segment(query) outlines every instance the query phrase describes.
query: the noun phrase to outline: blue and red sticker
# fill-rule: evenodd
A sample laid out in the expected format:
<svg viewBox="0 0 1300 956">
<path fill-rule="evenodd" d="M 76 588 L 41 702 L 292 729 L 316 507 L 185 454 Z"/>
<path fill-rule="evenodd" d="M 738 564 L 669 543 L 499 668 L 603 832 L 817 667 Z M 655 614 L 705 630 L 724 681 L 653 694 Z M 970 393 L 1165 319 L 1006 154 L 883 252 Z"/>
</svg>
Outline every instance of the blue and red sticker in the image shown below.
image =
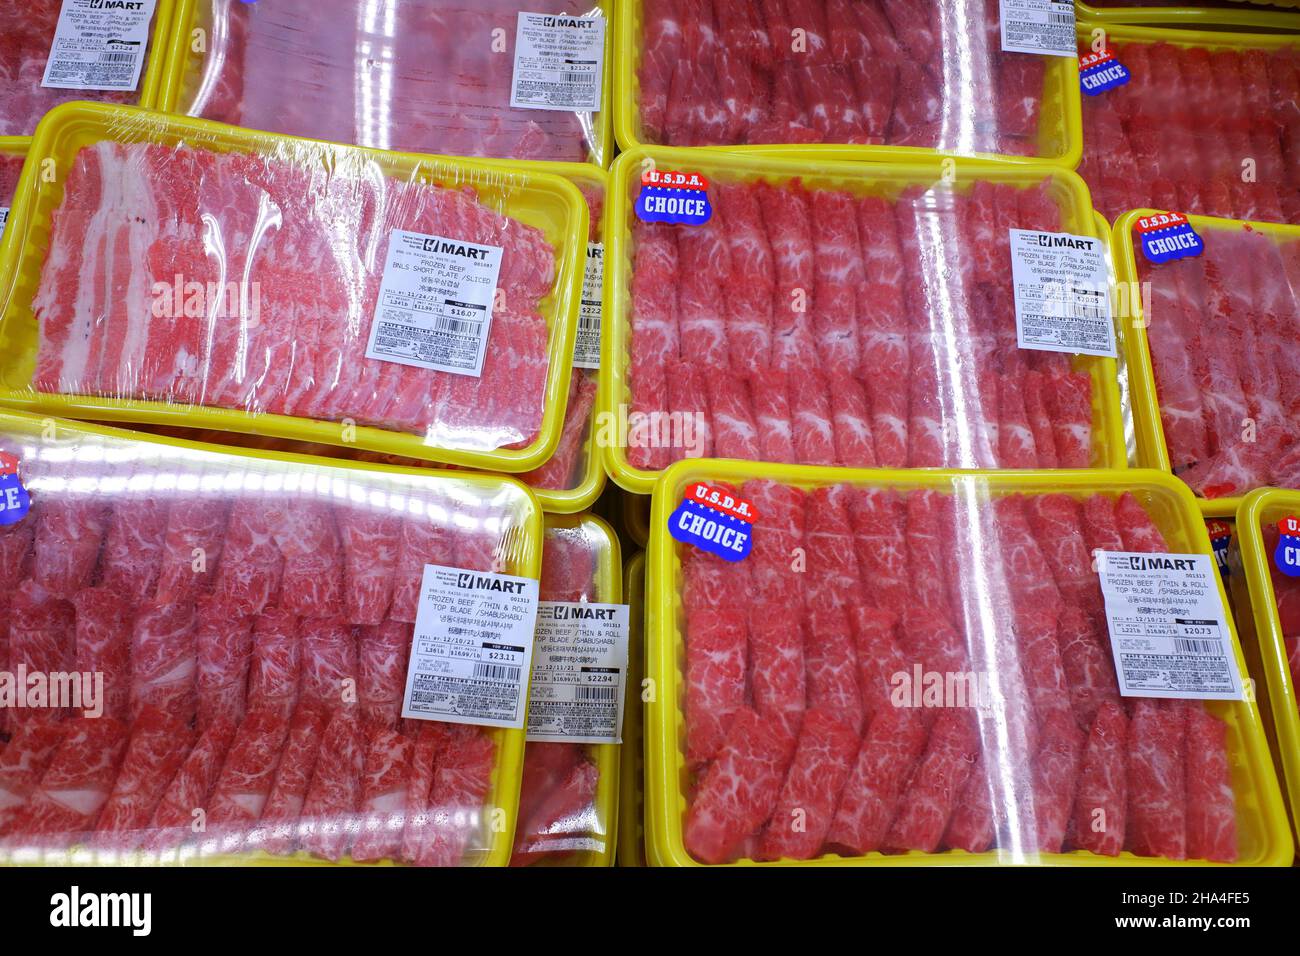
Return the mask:
<svg viewBox="0 0 1300 956">
<path fill-rule="evenodd" d="M 713 216 L 708 194 L 708 180 L 698 173 L 649 170 L 642 174 L 642 185 L 635 204 L 636 215 L 644 221 L 697 226 L 705 223 Z"/>
<path fill-rule="evenodd" d="M 1294 516 L 1290 516 L 1279 522 L 1280 537 L 1274 552 L 1274 563 L 1281 573 L 1290 577 L 1300 577 L 1300 519 Z"/>
<path fill-rule="evenodd" d="M 1154 263 L 1162 263 L 1179 259 L 1200 256 L 1204 250 L 1204 241 L 1195 231 L 1185 215 L 1174 212 L 1163 212 L 1152 216 L 1138 218 L 1135 226 L 1141 241 L 1143 251 L 1148 260 Z"/>
<path fill-rule="evenodd" d="M 674 539 L 729 561 L 739 561 L 748 556 L 752 548 L 752 531 L 757 515 L 750 501 L 739 498 L 727 489 L 696 482 L 688 488 L 681 503 L 669 518 L 669 532 Z"/>
<path fill-rule="evenodd" d="M 1079 58 L 1079 68 L 1081 88 L 1086 95 L 1095 96 L 1115 87 L 1127 84 L 1131 77 L 1130 73 L 1109 49 L 1098 52 L 1091 52 Z"/>
<path fill-rule="evenodd" d="M 0 452 L 0 526 L 7 526 L 15 524 L 24 518 L 30 510 L 30 496 L 22 484 L 19 474 L 19 459 L 5 452 Z"/>
<path fill-rule="evenodd" d="M 1206 525 L 1212 548 L 1221 577 L 1225 579 L 1229 576 L 1228 553 L 1232 535 L 1232 527 L 1227 521 L 1217 519 L 1207 519 Z"/>
</svg>

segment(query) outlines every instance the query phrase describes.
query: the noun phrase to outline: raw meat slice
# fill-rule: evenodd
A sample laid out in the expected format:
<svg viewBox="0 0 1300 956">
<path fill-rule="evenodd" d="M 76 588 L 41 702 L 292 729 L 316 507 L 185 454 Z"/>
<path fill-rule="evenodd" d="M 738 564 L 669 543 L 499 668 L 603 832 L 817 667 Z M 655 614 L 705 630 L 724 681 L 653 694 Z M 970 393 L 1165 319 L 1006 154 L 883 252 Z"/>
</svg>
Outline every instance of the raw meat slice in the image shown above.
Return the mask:
<svg viewBox="0 0 1300 956">
<path fill-rule="evenodd" d="M 424 841 L 414 861 L 418 866 L 453 866 L 461 864 L 474 839 L 481 834 L 484 823 L 484 806 L 496 757 L 494 741 L 479 728 L 458 726 L 454 728 L 446 746 L 439 755 L 425 812 L 427 821 Z"/>
<path fill-rule="evenodd" d="M 860 856 L 881 849 L 915 767 L 923 756 L 928 737 L 924 721 L 915 708 L 890 708 L 876 715 L 863 738 L 852 771 L 843 789 L 833 824 L 825 839 L 828 844 L 845 848 Z"/>
<path fill-rule="evenodd" d="M 110 718 L 83 717 L 71 720 L 38 785 L 33 791 L 14 828 L 27 844 L 64 848 L 75 842 L 81 833 L 92 828 L 103 806 L 110 796 L 127 746 L 128 732 L 124 724 Z"/>
<path fill-rule="evenodd" d="M 752 378 L 766 371 L 770 363 L 773 297 L 775 270 L 772 251 L 765 232 L 757 191 L 745 185 L 719 185 L 717 193 L 726 230 L 731 268 L 727 293 L 727 336 L 730 347 L 730 366 L 733 376 Z"/>
<path fill-rule="evenodd" d="M 591 843 L 599 825 L 593 803 L 599 778 L 599 768 L 583 756 L 577 745 L 559 744 L 528 744 L 529 752 L 538 747 L 562 747 L 574 751 L 574 757 L 562 774 L 534 796 L 526 812 L 521 798 L 520 817 L 511 858 L 511 866 L 527 865 L 542 858 L 580 848 L 586 843 Z"/>
<path fill-rule="evenodd" d="M 800 731 L 793 761 L 786 776 L 776 807 L 758 845 L 757 858 L 766 860 L 789 859 L 810 859 L 817 854 L 832 823 L 840 792 L 848 775 L 857 751 L 858 734 L 826 711 L 815 709 L 809 712 Z"/>
<path fill-rule="evenodd" d="M 716 864 L 730 861 L 747 838 L 757 833 L 776 808 L 783 780 L 792 755 L 793 743 L 775 725 L 765 722 L 752 710 L 743 706 L 737 711 L 716 758 L 705 770 L 685 821 L 684 838 L 688 852 L 703 863 Z"/>
<path fill-rule="evenodd" d="M 758 460 L 760 456 L 758 431 L 752 414 L 748 388 L 742 379 L 724 373 L 706 375 L 711 413 L 711 430 L 713 441 L 713 452 L 714 457 L 750 460 Z"/>
<path fill-rule="evenodd" d="M 98 702 L 101 715 L 127 722 L 130 718 L 132 608 L 119 593 L 105 586 L 81 590 L 71 599 L 76 615 L 75 646 L 75 672 L 82 674 L 102 674 L 103 698 Z M 85 716 L 96 716 L 88 709 L 83 712 Z"/>
<path fill-rule="evenodd" d="M 834 426 L 831 416 L 829 392 L 827 382 L 820 372 L 812 367 L 791 373 L 789 380 L 791 419 L 795 457 L 800 464 L 835 465 L 837 457 L 834 441 Z"/>
<path fill-rule="evenodd" d="M 351 851 L 351 859 L 362 862 L 397 858 L 400 849 L 407 808 L 407 801 L 414 741 L 391 728 L 373 726 L 367 732 L 366 751 L 361 782 L 361 823 Z"/>
<path fill-rule="evenodd" d="M 702 609 L 689 617 L 687 624 L 686 698 L 687 730 L 687 759 L 690 764 L 697 766 L 713 759 L 722 747 L 735 714 L 744 706 L 747 632 L 744 615 L 737 611 Z"/>
<path fill-rule="evenodd" d="M 188 839 L 187 834 L 201 834 L 205 832 L 208 800 L 216 783 L 236 729 L 232 723 L 217 721 L 202 732 L 164 793 L 155 810 L 149 828 L 149 848 L 156 850 L 167 849 Z"/>
<path fill-rule="evenodd" d="M 287 507 L 272 531 L 273 538 L 283 557 L 283 570 L 281 583 L 281 608 L 303 616 L 330 617 L 343 613 L 343 558 L 333 508 L 322 502 L 300 500 Z"/>
<path fill-rule="evenodd" d="M 302 808 L 301 847 L 316 855 L 337 862 L 347 853 L 359 830 L 358 812 L 360 808 L 361 786 L 365 749 L 363 737 L 354 708 L 339 708 L 334 713 L 320 740 L 320 749 Z"/>
<path fill-rule="evenodd" d="M 274 539 L 274 529 L 285 520 L 288 509 L 281 509 L 256 498 L 241 496 L 232 506 L 224 543 L 224 558 L 218 571 L 214 593 L 216 600 L 227 608 L 232 615 L 240 616 L 261 614 L 268 606 L 276 603 L 280 592 L 283 559 Z"/>
<path fill-rule="evenodd" d="M 805 526 L 805 510 L 804 493 L 799 489 L 772 481 L 757 480 L 746 483 L 744 490 L 759 516 L 755 529 L 753 548 L 750 556 L 744 563 L 750 565 L 756 604 L 802 608 L 802 583 L 804 574 L 795 567 L 803 542 Z"/>
<path fill-rule="evenodd" d="M 893 696 L 897 675 L 908 671 L 908 664 L 894 634 L 899 620 L 892 612 L 869 607 L 859 602 L 848 610 L 853 631 L 858 669 L 858 684 L 862 697 L 863 719 L 868 722 L 885 709 L 896 706 Z"/>
<path fill-rule="evenodd" d="M 55 497 L 41 502 L 37 515 L 33 572 L 37 582 L 56 596 L 67 598 L 90 584 L 96 565 L 102 540 L 107 529 L 111 513 L 108 504 L 83 496 L 69 498 Z"/>
<path fill-rule="evenodd" d="M 299 697 L 301 662 L 301 637 L 297 617 L 287 612 L 271 609 L 258 617 L 254 624 L 246 703 L 249 710 L 275 709 L 287 716 L 293 713 Z"/>
<path fill-rule="evenodd" d="M 1186 845 L 1188 859 L 1203 859 L 1218 862 L 1234 862 L 1238 856 L 1235 803 L 1226 748 L 1226 729 L 1223 723 L 1195 701 L 1187 706 L 1186 743 Z"/>
<path fill-rule="evenodd" d="M 194 742 L 194 731 L 161 711 L 151 707 L 145 709 L 132 725 L 126 751 L 111 792 L 102 809 L 95 827 L 94 845 L 123 850 L 135 849 L 144 846 L 148 826 L 166 789 L 180 769 Z"/>
<path fill-rule="evenodd" d="M 244 718 L 249 668 L 252 655 L 252 618 L 233 616 L 217 597 L 203 597 L 196 604 L 193 638 L 197 662 L 196 680 L 198 725 L 203 728 L 219 717 L 237 723 Z"/>
<path fill-rule="evenodd" d="M 857 734 L 861 732 L 864 719 L 862 697 L 858 679 L 858 661 L 848 618 L 843 608 L 818 604 L 812 606 L 808 613 L 807 641 L 804 650 L 808 706 L 810 710 L 820 709 L 835 716 Z"/>
<path fill-rule="evenodd" d="M 900 615 L 913 601 L 912 580 L 908 573 L 909 544 L 905 534 L 906 511 L 904 503 L 896 492 L 873 489 L 854 489 L 851 493 L 851 514 L 862 580 L 870 582 L 871 596 L 878 607 Z"/>
<path fill-rule="evenodd" d="M 810 610 L 824 606 L 845 608 L 859 598 L 861 580 L 852 532 L 849 504 L 852 492 L 848 485 L 832 485 L 813 489 L 806 497 L 805 539 L 808 572 L 805 584 L 805 601 Z"/>
<path fill-rule="evenodd" d="M 1033 771 L 1034 813 L 1036 828 L 1036 845 L 1040 852 L 1057 853 L 1063 848 L 1075 801 L 1076 787 L 1087 738 L 1068 711 L 1056 710 L 1049 715 L 1041 728 L 1039 750 L 1035 757 Z"/>
<path fill-rule="evenodd" d="M 70 723 L 48 720 L 25 721 L 15 728 L 8 742 L 0 752 L 0 840 L 10 834 L 49 765 Z"/>
<path fill-rule="evenodd" d="M 275 781 L 278 765 L 289 730 L 289 721 L 276 711 L 251 711 L 239 726 L 228 750 L 208 805 L 208 826 L 215 839 L 209 848 L 221 852 L 238 852 L 256 848 L 261 835 L 253 829 L 260 819 Z"/>
<path fill-rule="evenodd" d="M 136 719 L 145 706 L 153 705 L 184 724 L 195 716 L 197 701 L 198 656 L 195 640 L 195 609 L 192 603 L 183 600 L 179 602 L 156 601 L 143 605 L 135 618 L 131 639 L 131 655 L 132 669 L 130 699 L 132 718 Z"/>
<path fill-rule="evenodd" d="M 260 815 L 259 840 L 269 853 L 285 854 L 293 849 L 301 833 L 299 818 L 312 778 L 320 749 L 320 742 L 329 722 L 329 711 L 307 705 L 294 710 L 283 750 L 280 755 L 274 781 Z"/>
<path fill-rule="evenodd" d="M 365 724 L 393 728 L 398 724 L 406 682 L 407 661 L 413 637 L 410 626 L 401 622 L 390 621 L 375 627 L 362 628 L 358 641 L 359 657 L 358 663 L 357 692 L 362 719 Z"/>
<path fill-rule="evenodd" d="M 1128 721 L 1121 704 L 1117 700 L 1103 702 L 1098 708 L 1092 725 L 1079 774 L 1073 831 L 1075 843 L 1082 849 L 1108 856 L 1118 856 L 1125 844 L 1128 797 L 1127 759 Z"/>
<path fill-rule="evenodd" d="M 980 752 L 979 740 L 970 714 L 946 708 L 935 721 L 925 753 L 918 764 L 885 839 L 884 846 L 891 849 L 935 852 Z"/>
<path fill-rule="evenodd" d="M 794 737 L 798 735 L 805 708 L 805 650 L 803 632 L 799 617 L 784 601 L 770 604 L 754 604 L 750 614 L 749 641 L 750 669 L 749 680 L 754 708 L 763 719 L 780 727 L 785 736 Z"/>
<path fill-rule="evenodd" d="M 439 513 L 427 513 L 407 516 L 402 524 L 400 545 L 393 596 L 389 616 L 392 620 L 415 623 L 425 564 L 455 566 L 455 536 L 446 523 L 446 517 Z"/>
<path fill-rule="evenodd" d="M 1139 855 L 1181 860 L 1187 857 L 1186 830 L 1187 801 L 1185 756 L 1186 744 L 1187 707 L 1184 701 L 1137 698 L 1132 703 L 1128 739 L 1128 848 Z"/>
<path fill-rule="evenodd" d="M 107 530 L 99 560 L 99 580 L 105 588 L 125 596 L 133 606 L 143 603 L 154 593 L 160 568 L 170 504 L 164 497 L 149 495 L 131 495 L 116 501 Z"/>
<path fill-rule="evenodd" d="M 174 500 L 170 506 L 157 586 L 153 597 L 159 602 L 178 602 L 190 597 L 216 579 L 231 505 L 229 499 L 197 497 Z"/>
<path fill-rule="evenodd" d="M 1131 492 L 1124 492 L 1115 504 L 1115 520 L 1122 532 L 1124 549 L 1133 552 L 1167 553 L 1169 549 L 1160 531 L 1148 513 L 1137 501 Z"/>
<path fill-rule="evenodd" d="M 358 646 L 355 631 L 343 618 L 304 618 L 301 623 L 301 666 L 299 699 L 306 704 L 322 706 L 327 709 L 351 709 L 345 706 L 357 700 L 357 681 L 359 673 Z"/>
</svg>

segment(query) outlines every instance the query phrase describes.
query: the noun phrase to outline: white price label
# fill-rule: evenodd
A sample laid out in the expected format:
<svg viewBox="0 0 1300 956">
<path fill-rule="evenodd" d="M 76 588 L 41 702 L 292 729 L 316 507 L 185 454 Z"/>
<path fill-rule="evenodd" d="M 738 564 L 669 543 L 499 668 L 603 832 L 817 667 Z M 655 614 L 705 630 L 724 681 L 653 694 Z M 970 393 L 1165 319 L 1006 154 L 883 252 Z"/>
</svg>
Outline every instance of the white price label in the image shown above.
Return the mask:
<svg viewBox="0 0 1300 956">
<path fill-rule="evenodd" d="M 588 243 L 588 249 L 573 361 L 574 366 L 589 369 L 600 369 L 600 341 L 602 312 L 603 308 L 604 247 L 602 243 Z"/>
<path fill-rule="evenodd" d="M 1097 558 L 1114 660 L 1122 696 L 1236 700 L 1244 699 L 1243 686 L 1219 589 L 1218 571 L 1211 556 L 1195 554 L 1159 554 L 1097 551 Z"/>
<path fill-rule="evenodd" d="M 520 12 L 518 17 L 510 107 L 515 108 L 573 112 L 601 110 L 606 18 L 569 16 Z"/>
<path fill-rule="evenodd" d="M 0 206 L 0 231 L 2 231 L 7 223 L 9 212 L 9 208 L 7 207 Z"/>
<path fill-rule="evenodd" d="M 1116 357 L 1116 344 L 1111 312 L 1109 278 L 1103 241 L 1092 237 L 1029 230 L 1009 229 L 1018 342 L 1019 348 L 1077 354 Z"/>
<path fill-rule="evenodd" d="M 481 375 L 492 320 L 493 302 L 502 260 L 502 248 L 401 230 L 393 230 L 367 349 L 366 358 L 476 377 Z"/>
<path fill-rule="evenodd" d="M 156 0 L 63 0 L 41 86 L 48 88 L 106 91 L 133 91 L 137 87 L 150 35 Z"/>
<path fill-rule="evenodd" d="M 402 717 L 511 728 L 523 728 L 538 606 L 538 581 L 529 578 L 426 564 L 413 637 L 402 713 Z"/>
<path fill-rule="evenodd" d="M 1000 0 L 1001 47 L 1004 52 L 1011 52 L 1076 57 L 1077 51 L 1075 14 L 1073 0 Z"/>
<path fill-rule="evenodd" d="M 628 656 L 629 608 L 625 605 L 567 602 L 541 602 L 539 608 L 527 740 L 582 743 L 620 743 Z"/>
</svg>

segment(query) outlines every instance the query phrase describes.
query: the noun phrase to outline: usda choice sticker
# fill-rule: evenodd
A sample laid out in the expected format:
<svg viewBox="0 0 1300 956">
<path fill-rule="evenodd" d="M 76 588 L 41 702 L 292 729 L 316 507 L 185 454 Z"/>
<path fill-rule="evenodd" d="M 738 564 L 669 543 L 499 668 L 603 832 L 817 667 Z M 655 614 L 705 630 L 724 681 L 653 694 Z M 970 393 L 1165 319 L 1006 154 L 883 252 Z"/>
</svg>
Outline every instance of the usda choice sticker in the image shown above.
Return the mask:
<svg viewBox="0 0 1300 956">
<path fill-rule="evenodd" d="M 682 502 L 669 518 L 669 533 L 675 540 L 688 544 L 729 561 L 741 561 L 752 551 L 752 526 L 757 516 L 751 503 L 734 495 L 729 491 L 700 482 L 689 487 Z"/>
<path fill-rule="evenodd" d="M 409 662 L 402 717 L 508 728 L 523 728 L 538 606 L 538 581 L 528 578 L 435 565 L 425 565 Z"/>
<path fill-rule="evenodd" d="M 1172 212 L 1165 212 L 1152 216 L 1139 218 L 1135 224 L 1144 254 L 1149 261 L 1159 264 L 1180 259 L 1199 256 L 1204 250 L 1204 241 L 1195 231 L 1184 214 Z"/>
<path fill-rule="evenodd" d="M 1079 65 L 1081 89 L 1085 95 L 1095 96 L 1115 87 L 1127 84 L 1131 78 L 1129 71 L 1108 49 L 1097 52 L 1092 52 L 1080 57 Z"/>
<path fill-rule="evenodd" d="M 132 91 L 137 89 L 157 0 L 64 0 L 41 83 L 46 88 L 110 91 Z"/>
<path fill-rule="evenodd" d="M 706 223 L 712 216 L 712 209 L 707 192 L 708 182 L 704 176 L 691 172 L 667 172 L 648 170 L 642 174 L 642 186 L 634 207 L 636 215 L 644 221 L 697 226 Z"/>
<path fill-rule="evenodd" d="M 1244 700 L 1243 686 L 1233 649 L 1226 614 L 1220 595 L 1217 568 L 1209 555 L 1112 552 L 1098 550 L 1098 569 L 1104 598 L 1114 661 L 1123 697 Z"/>
<path fill-rule="evenodd" d="M 627 605 L 544 601 L 539 604 L 529 707 L 527 741 L 620 744 L 628 657 L 629 609 Z"/>
<path fill-rule="evenodd" d="M 1280 572 L 1289 577 L 1300 577 L 1300 520 L 1293 516 L 1288 516 L 1279 523 L 1280 536 L 1273 555 L 1275 565 Z"/>
<path fill-rule="evenodd" d="M 19 459 L 7 453 L 0 452 L 0 527 L 12 525 L 22 520 L 30 510 L 30 497 L 19 476 Z"/>
</svg>

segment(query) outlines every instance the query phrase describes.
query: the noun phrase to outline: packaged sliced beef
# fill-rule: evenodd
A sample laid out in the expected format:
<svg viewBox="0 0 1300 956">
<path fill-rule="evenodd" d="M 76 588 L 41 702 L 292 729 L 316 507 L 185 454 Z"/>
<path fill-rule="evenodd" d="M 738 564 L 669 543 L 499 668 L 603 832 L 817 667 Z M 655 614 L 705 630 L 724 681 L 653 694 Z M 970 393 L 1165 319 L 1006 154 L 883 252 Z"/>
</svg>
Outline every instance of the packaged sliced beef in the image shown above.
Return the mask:
<svg viewBox="0 0 1300 956">
<path fill-rule="evenodd" d="M 1194 228 L 1205 246 L 1200 255 L 1154 264 L 1147 257 L 1135 225 L 1129 236 L 1146 307 L 1143 322 L 1153 378 L 1154 402 L 1137 401 L 1136 414 L 1143 418 L 1144 462 L 1168 466 L 1200 496 L 1210 499 L 1238 497 L 1263 485 L 1300 489 L 1300 398 L 1293 386 L 1300 359 L 1300 232 L 1214 220 L 1197 219 Z M 1131 351 L 1133 365 L 1140 369 L 1143 359 Z M 1166 458 L 1162 462 L 1158 443 L 1162 434 Z"/>
<path fill-rule="evenodd" d="M 817 465 L 902 467 L 1083 468 L 1117 462 L 1114 372 L 1109 360 L 1019 348 L 1008 229 L 1021 228 L 1095 236 L 1097 224 L 1074 174 L 1041 170 L 1019 172 L 959 171 L 952 180 L 903 168 L 819 164 L 816 175 L 801 163 L 680 151 L 649 150 L 620 156 L 616 172 L 622 216 L 612 268 L 622 270 L 611 311 L 614 356 L 623 358 L 613 392 L 625 428 L 610 471 L 625 487 L 648 493 L 652 475 L 681 457 L 717 457 Z M 661 169 L 703 174 L 712 214 L 703 225 L 645 221 L 634 210 L 646 159 Z"/>
<path fill-rule="evenodd" d="M 0 414 L 0 475 L 6 492 L 0 535 L 0 668 L 31 676 L 73 675 L 77 694 L 49 694 L 0 711 L 0 859 L 57 861 L 76 848 L 94 849 L 98 862 L 177 862 L 196 858 L 390 861 L 420 865 L 503 864 L 509 856 L 508 834 L 492 818 L 508 787 L 518 787 L 523 732 L 402 718 L 407 664 L 426 564 L 535 576 L 540 542 L 538 511 L 521 487 L 498 478 L 353 465 L 289 456 L 275 458 L 18 414 Z"/>
<path fill-rule="evenodd" d="M 1115 27 L 1108 33 L 1108 48 L 1130 73 L 1129 82 L 1083 99 L 1084 150 L 1079 172 L 1089 184 L 1097 209 L 1112 221 L 1131 208 L 1156 208 L 1210 216 L 1272 222 L 1300 223 L 1300 46 L 1291 37 L 1216 33 L 1214 43 L 1188 39 L 1182 31 Z M 1081 56 L 1092 51 L 1086 43 L 1080 43 Z"/>
<path fill-rule="evenodd" d="M 1294 553 L 1287 550 L 1295 544 L 1291 519 L 1300 518 L 1300 493 L 1268 488 L 1248 495 L 1239 510 L 1238 535 L 1228 556 L 1243 635 L 1249 634 L 1254 641 L 1245 641 L 1246 659 L 1256 676 L 1262 706 L 1271 712 L 1275 750 L 1293 815 L 1300 809 L 1300 708 L 1296 689 L 1300 680 L 1300 579 L 1294 571 Z"/>
<path fill-rule="evenodd" d="M 651 709 L 648 781 L 661 805 L 648 819 L 661 855 L 677 863 L 786 862 L 845 858 L 868 863 L 907 853 L 917 862 L 1080 862 L 1087 856 L 1240 862 L 1271 860 L 1287 842 L 1261 727 L 1252 703 L 1120 696 L 1094 551 L 1209 553 L 1202 518 L 1174 483 L 1145 472 L 1128 481 L 984 476 L 881 478 L 876 473 L 784 468 L 774 475 L 746 466 L 707 462 L 676 469 L 658 491 L 678 502 L 701 482 L 750 503 L 752 551 L 730 562 L 655 529 L 664 549 L 652 614 L 651 674 L 664 692 Z"/>
<path fill-rule="evenodd" d="M 606 18 L 609 4 L 595 0 L 394 0 L 378 5 L 358 0 L 335 0 L 326 17 L 315 0 L 279 0 L 255 5 L 237 0 L 196 0 L 181 11 L 177 30 L 187 35 L 199 30 L 208 39 L 203 49 L 180 48 L 180 61 L 171 63 L 168 110 L 245 127 L 397 151 L 530 160 L 608 163 L 607 113 L 564 106 L 595 65 L 571 60 L 569 72 L 539 72 L 525 50 L 522 82 L 542 87 L 529 97 L 550 104 L 545 108 L 511 108 L 518 13 Z"/>
<path fill-rule="evenodd" d="M 159 48 L 167 43 L 171 3 L 167 0 L 157 0 L 147 5 L 155 11 L 149 21 L 145 57 L 138 83 L 130 90 L 67 89 L 42 86 L 64 0 L 3 0 L 0 4 L 0 138 L 31 136 L 43 115 L 58 104 L 73 100 L 133 104 L 152 107 L 162 62 L 150 68 L 156 52 L 160 62 L 166 53 Z M 111 85 L 119 79 L 118 61 L 109 61 L 114 69 L 97 77 L 99 85 Z M 99 55 L 106 59 L 114 54 L 107 50 Z"/>
<path fill-rule="evenodd" d="M 1062 159 L 1074 148 L 1064 119 L 1079 95 L 1073 63 L 1067 58 L 1002 51 L 998 0 L 945 0 L 929 4 L 904 0 L 638 0 L 628 6 L 634 60 L 618 64 L 634 101 L 622 104 L 629 114 L 620 121 L 621 145 L 734 146 L 833 144 L 863 147 L 908 147 L 966 155 L 981 154 Z"/>
<path fill-rule="evenodd" d="M 519 813 L 510 865 L 612 866 L 616 847 L 614 809 L 617 804 L 620 745 L 530 739 L 525 748 Z M 611 528 L 589 514 L 569 517 L 548 516 L 544 538 L 540 601 L 618 604 L 621 598 L 617 542 Z M 533 693 L 532 710 L 549 707 L 549 698 Z M 587 708 L 602 707 L 604 703 L 590 703 Z"/>
<path fill-rule="evenodd" d="M 376 152 L 210 127 L 125 107 L 64 106 L 59 123 L 89 129 L 77 151 L 51 146 L 58 182 L 41 181 L 29 202 L 50 216 L 29 218 L 20 270 L 25 279 L 6 308 L 6 328 L 31 348 L 10 357 L 8 382 L 27 380 L 26 401 L 113 407 L 116 418 L 261 433 L 518 471 L 542 463 L 558 442 L 585 244 L 586 214 L 579 192 L 559 177 Z"/>
</svg>

